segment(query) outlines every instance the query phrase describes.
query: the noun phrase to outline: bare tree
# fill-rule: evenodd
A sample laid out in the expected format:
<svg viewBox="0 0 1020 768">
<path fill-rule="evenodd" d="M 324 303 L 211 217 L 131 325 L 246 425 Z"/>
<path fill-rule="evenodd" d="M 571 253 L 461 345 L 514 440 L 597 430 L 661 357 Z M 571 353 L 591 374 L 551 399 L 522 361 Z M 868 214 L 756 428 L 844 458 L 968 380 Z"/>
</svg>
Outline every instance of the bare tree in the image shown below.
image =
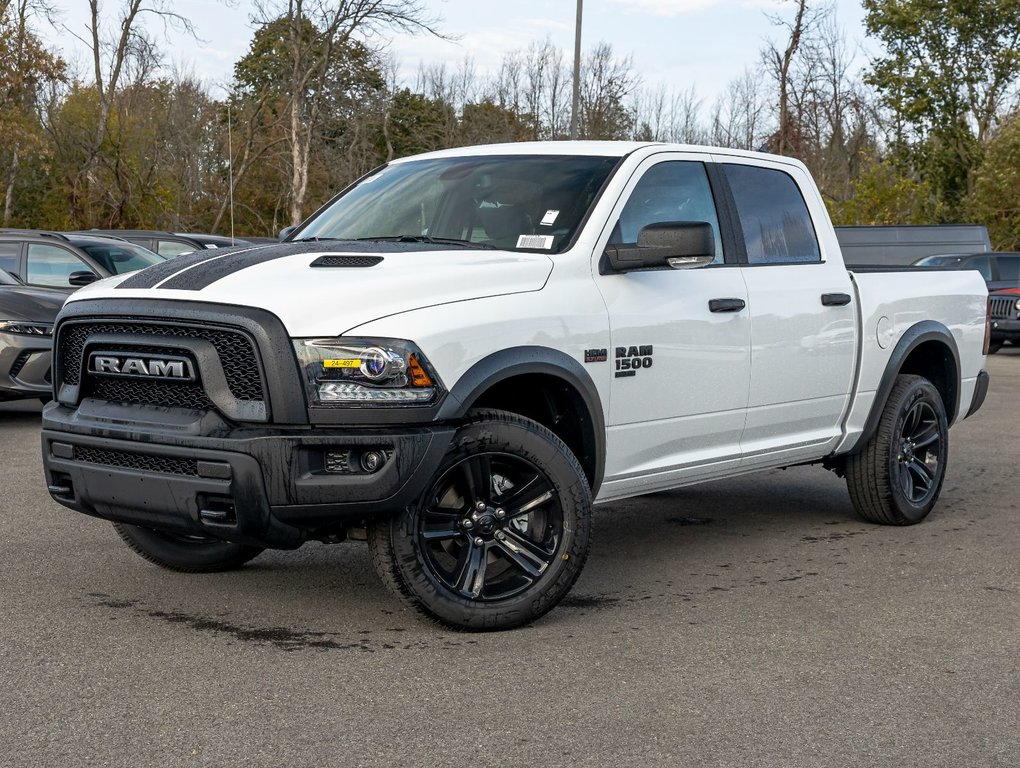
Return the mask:
<svg viewBox="0 0 1020 768">
<path fill-rule="evenodd" d="M 720 146 L 752 150 L 760 150 L 765 142 L 768 131 L 767 119 L 768 107 L 762 91 L 762 79 L 760 71 L 747 68 L 742 76 L 731 81 L 727 88 L 726 94 L 717 100 L 713 108 L 710 133 L 711 143 Z"/>
<path fill-rule="evenodd" d="M 580 108 L 580 136 L 591 139 L 622 139 L 630 135 L 634 122 L 634 115 L 624 102 L 640 84 L 640 77 L 635 71 L 632 57 L 616 58 L 610 44 L 601 42 L 585 56 L 582 65 Z"/>
</svg>

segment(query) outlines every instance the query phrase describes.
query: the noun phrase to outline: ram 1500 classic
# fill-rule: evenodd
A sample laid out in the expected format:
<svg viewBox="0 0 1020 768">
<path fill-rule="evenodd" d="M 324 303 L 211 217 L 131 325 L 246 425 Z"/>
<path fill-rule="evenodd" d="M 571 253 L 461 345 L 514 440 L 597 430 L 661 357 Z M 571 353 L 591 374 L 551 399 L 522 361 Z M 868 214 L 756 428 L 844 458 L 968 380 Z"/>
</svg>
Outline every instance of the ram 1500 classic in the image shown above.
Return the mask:
<svg viewBox="0 0 1020 768">
<path fill-rule="evenodd" d="M 168 569 L 193 572 L 236 568 L 266 548 L 297 548 L 305 541 L 367 538 L 379 574 L 404 602 L 447 626 L 494 630 L 529 622 L 555 606 L 577 579 L 589 550 L 592 504 L 760 470 L 814 462 L 845 475 L 854 507 L 869 522 L 898 525 L 918 523 L 934 508 L 946 473 L 950 426 L 980 408 L 989 382 L 983 366 L 989 331 L 985 283 L 975 271 L 847 270 L 822 200 L 803 164 L 780 157 L 722 149 L 642 143 L 524 143 L 450 150 L 393 161 L 352 184 L 277 244 L 193 253 L 136 273 L 104 280 L 71 296 L 55 327 L 54 402 L 44 410 L 42 444 L 48 490 L 62 505 L 109 521 L 138 554 Z"/>
</svg>

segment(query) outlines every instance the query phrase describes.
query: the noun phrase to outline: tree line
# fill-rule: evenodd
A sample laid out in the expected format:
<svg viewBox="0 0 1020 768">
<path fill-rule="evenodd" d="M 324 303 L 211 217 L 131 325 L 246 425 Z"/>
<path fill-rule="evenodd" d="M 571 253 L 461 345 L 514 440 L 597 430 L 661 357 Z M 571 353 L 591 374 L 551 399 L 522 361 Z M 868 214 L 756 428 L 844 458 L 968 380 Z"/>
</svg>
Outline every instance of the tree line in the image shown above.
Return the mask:
<svg viewBox="0 0 1020 768">
<path fill-rule="evenodd" d="M 110 0 L 108 9 L 90 0 L 88 30 L 67 30 L 50 0 L 0 0 L 0 178 L 3 225 L 60 229 L 145 227 L 216 232 L 228 231 L 232 210 L 235 232 L 267 236 L 303 218 L 333 194 L 382 162 L 419 152 L 478 143 L 566 139 L 571 125 L 571 60 L 547 39 L 505 55 L 495 72 L 480 74 L 470 59 L 455 67 L 422 65 L 411 82 L 402 82 L 381 41 L 396 31 L 443 37 L 442 20 L 431 14 L 424 0 L 257 0 L 251 40 L 229 83 L 214 87 L 187 73 L 166 74 L 166 29 L 194 35 L 193 21 L 176 13 L 171 0 Z M 819 0 L 788 0 L 771 19 L 773 34 L 722 93 L 704 96 L 694 87 L 645 85 L 630 56 L 603 42 L 588 49 L 582 59 L 578 124 L 579 138 L 665 141 L 769 151 L 801 159 L 812 170 L 835 222 L 845 224 L 975 222 L 987 224 L 996 247 L 1020 250 L 1020 0 L 862 0 L 874 55 L 863 69 L 831 6 Z M 54 40 L 73 34 L 89 53 L 86 62 L 69 62 Z"/>
</svg>

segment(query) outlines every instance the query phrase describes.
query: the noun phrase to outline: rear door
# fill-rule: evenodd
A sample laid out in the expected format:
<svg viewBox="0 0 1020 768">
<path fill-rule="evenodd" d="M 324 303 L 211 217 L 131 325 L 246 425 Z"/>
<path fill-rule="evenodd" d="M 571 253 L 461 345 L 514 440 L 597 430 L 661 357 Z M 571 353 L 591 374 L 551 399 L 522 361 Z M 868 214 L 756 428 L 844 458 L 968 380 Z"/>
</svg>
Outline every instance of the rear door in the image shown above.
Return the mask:
<svg viewBox="0 0 1020 768">
<path fill-rule="evenodd" d="M 737 214 L 743 277 L 748 291 L 751 332 L 750 386 L 745 426 L 741 442 L 744 468 L 817 458 L 839 439 L 855 370 L 857 346 L 854 287 L 842 260 L 824 205 L 816 193 L 808 199 L 801 190 L 815 191 L 814 185 L 799 166 L 759 160 L 719 157 L 720 167 Z"/>
<path fill-rule="evenodd" d="M 594 276 L 608 308 L 612 345 L 605 353 L 612 370 L 606 475 L 600 498 L 608 498 L 727 473 L 738 465 L 748 388 L 750 325 L 746 309 L 747 291 L 730 242 L 725 209 L 717 207 L 707 154 L 661 153 L 646 160 L 631 178 L 608 223 L 596 255 L 602 254 L 607 243 L 635 243 L 642 226 L 673 221 L 704 221 L 712 225 L 716 238 L 716 262 L 709 266 L 689 270 L 661 269 Z M 728 299 L 727 311 L 712 311 L 714 300 Z"/>
</svg>

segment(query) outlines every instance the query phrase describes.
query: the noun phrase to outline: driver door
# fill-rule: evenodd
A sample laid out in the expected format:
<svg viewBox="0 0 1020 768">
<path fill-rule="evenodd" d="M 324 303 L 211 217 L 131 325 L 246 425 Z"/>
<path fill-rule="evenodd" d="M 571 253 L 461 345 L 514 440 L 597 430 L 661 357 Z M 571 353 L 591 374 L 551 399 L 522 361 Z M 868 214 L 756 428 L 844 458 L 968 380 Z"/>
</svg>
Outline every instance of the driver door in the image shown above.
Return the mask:
<svg viewBox="0 0 1020 768">
<path fill-rule="evenodd" d="M 709 223 L 715 232 L 716 256 L 714 263 L 698 269 L 678 270 L 669 268 L 594 276 L 608 309 L 612 342 L 608 362 L 613 369 L 608 427 L 606 476 L 599 498 L 603 500 L 725 474 L 741 462 L 740 442 L 747 408 L 750 371 L 750 327 L 747 289 L 732 246 L 725 209 L 717 206 L 708 155 L 665 152 L 648 159 L 632 177 L 612 216 L 595 255 L 601 255 L 608 243 L 634 243 L 642 226 L 669 221 L 700 221 Z"/>
</svg>

